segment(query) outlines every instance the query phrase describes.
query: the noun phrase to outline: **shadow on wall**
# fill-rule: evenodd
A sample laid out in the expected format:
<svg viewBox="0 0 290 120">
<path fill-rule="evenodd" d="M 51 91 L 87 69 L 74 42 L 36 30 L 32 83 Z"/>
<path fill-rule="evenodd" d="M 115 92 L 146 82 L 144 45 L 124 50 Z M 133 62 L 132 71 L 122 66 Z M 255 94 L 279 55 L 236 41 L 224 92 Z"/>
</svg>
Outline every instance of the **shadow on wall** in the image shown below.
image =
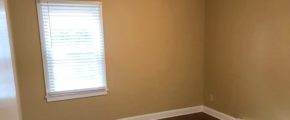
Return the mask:
<svg viewBox="0 0 290 120">
<path fill-rule="evenodd" d="M 290 73 L 290 46 L 290 37 L 289 33 L 290 27 L 290 17 L 289 13 L 290 9 L 290 1 L 281 0 L 207 0 L 207 16 L 206 23 L 207 27 L 206 54 L 206 104 L 211 107 L 218 110 L 234 116 L 245 116 L 257 120 L 288 120 L 290 117 L 290 107 L 289 103 L 290 99 Z M 210 94 L 214 95 L 215 100 L 210 102 L 209 98 Z"/>
</svg>

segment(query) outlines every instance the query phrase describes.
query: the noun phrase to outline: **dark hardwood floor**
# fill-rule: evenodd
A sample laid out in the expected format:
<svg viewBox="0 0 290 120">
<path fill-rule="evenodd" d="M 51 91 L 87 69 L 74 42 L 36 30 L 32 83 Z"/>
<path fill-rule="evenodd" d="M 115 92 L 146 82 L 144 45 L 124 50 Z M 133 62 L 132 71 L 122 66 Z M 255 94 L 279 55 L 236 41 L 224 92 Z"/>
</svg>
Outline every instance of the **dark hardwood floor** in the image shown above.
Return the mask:
<svg viewBox="0 0 290 120">
<path fill-rule="evenodd" d="M 215 118 L 204 113 L 197 113 L 193 114 L 187 115 L 175 117 L 163 119 L 161 120 L 220 120 L 216 118 Z"/>
</svg>

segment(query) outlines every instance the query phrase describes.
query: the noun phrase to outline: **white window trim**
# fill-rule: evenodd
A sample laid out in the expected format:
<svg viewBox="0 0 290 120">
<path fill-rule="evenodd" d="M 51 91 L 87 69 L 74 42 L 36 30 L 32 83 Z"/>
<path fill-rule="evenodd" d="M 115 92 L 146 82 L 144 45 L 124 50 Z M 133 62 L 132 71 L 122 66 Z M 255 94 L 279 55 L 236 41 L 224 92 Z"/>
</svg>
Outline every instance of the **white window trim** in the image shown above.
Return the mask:
<svg viewBox="0 0 290 120">
<path fill-rule="evenodd" d="M 67 92 L 52 94 L 47 91 L 49 91 L 48 84 L 48 76 L 47 74 L 48 72 L 46 68 L 47 68 L 47 60 L 43 58 L 45 58 L 45 53 L 43 53 L 45 48 L 44 44 L 41 44 L 42 56 L 43 68 L 44 66 L 43 72 L 44 70 L 45 83 L 46 97 L 45 97 L 47 102 L 53 102 L 67 100 L 75 99 L 80 98 L 85 98 L 90 97 L 107 95 L 108 93 L 107 83 L 106 74 L 106 65 L 105 58 L 104 56 L 104 61 L 103 63 L 105 67 L 104 68 L 105 86 L 101 88 L 96 88 L 93 90 L 75 90 Z M 41 2 L 60 3 L 67 3 L 86 4 L 101 4 L 103 3 L 98 0 L 94 1 L 87 1 L 69 0 L 36 0 L 38 16 L 39 27 L 40 37 L 41 42 L 43 42 L 43 34 L 45 33 L 41 32 L 44 30 L 41 16 L 42 16 L 40 5 Z M 103 31 L 103 19 L 102 21 L 103 16 L 100 13 L 101 21 L 101 28 Z M 105 49 L 103 50 L 104 54 L 105 54 Z M 102 9 L 101 7 L 101 12 L 102 14 Z"/>
<path fill-rule="evenodd" d="M 47 94 L 46 98 L 47 100 L 47 102 L 52 102 L 56 101 L 69 100 L 79 98 L 93 97 L 96 96 L 107 95 L 107 89 L 103 88 L 105 89 L 88 90 L 78 91 L 66 92 L 64 94 L 58 93 L 54 95 L 53 94 L 51 95 Z"/>
<path fill-rule="evenodd" d="M 92 1 L 88 1 L 74 0 L 37 0 L 37 3 L 43 2 L 56 3 L 68 3 L 83 4 L 100 4 L 102 3 L 98 0 Z"/>
</svg>

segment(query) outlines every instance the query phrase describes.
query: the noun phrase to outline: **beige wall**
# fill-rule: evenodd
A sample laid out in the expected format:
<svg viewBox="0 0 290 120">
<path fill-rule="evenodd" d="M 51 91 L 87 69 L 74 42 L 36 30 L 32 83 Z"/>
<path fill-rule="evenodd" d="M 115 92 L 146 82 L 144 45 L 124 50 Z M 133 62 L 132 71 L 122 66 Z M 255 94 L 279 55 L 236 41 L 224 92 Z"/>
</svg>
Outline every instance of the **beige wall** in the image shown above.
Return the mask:
<svg viewBox="0 0 290 120">
<path fill-rule="evenodd" d="M 194 106 L 203 104 L 203 42 L 204 4 L 203 0 L 103 0 L 105 41 L 108 85 L 109 89 L 109 94 L 105 96 L 87 98 L 64 101 L 60 102 L 46 103 L 44 96 L 45 96 L 44 80 L 42 68 L 41 54 L 38 25 L 35 0 L 9 0 L 9 4 L 16 57 L 16 63 L 18 71 L 22 108 L 24 120 L 108 120 L 142 114 L 186 107 Z"/>
<path fill-rule="evenodd" d="M 290 69 L 290 33 L 290 1 L 286 0 L 206 0 L 206 21 L 204 17 L 204 0 L 103 0 L 106 55 L 108 84 L 110 92 L 107 96 L 94 97 L 64 101 L 60 102 L 46 103 L 44 97 L 45 96 L 39 36 L 35 0 L 9 0 L 10 11 L 16 56 L 16 63 L 18 70 L 23 115 L 25 120 L 62 120 L 66 119 L 75 120 L 107 120 L 154 112 L 193 106 L 203 104 L 203 75 L 205 75 L 205 104 L 230 115 L 257 120 L 288 120 L 290 116 L 290 108 L 288 104 L 290 97 L 289 73 Z M 206 27 L 205 55 L 203 52 L 204 20 Z M 205 62 L 205 73 L 203 69 L 203 55 L 207 56 Z"/>
<path fill-rule="evenodd" d="M 206 13 L 206 71 L 205 103 L 209 106 L 231 115 L 244 117 L 257 120 L 288 120 L 290 117 L 290 73 L 290 13 L 290 0 L 207 0 Z M 210 102 L 210 94 L 214 95 L 214 100 Z"/>
</svg>

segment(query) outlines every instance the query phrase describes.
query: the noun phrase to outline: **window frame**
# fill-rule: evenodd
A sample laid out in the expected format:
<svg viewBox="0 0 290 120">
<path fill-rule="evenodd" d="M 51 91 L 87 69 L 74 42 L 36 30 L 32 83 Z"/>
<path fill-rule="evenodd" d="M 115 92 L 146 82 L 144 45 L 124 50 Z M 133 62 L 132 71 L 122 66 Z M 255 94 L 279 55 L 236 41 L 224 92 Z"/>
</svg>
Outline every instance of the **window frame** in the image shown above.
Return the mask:
<svg viewBox="0 0 290 120">
<path fill-rule="evenodd" d="M 57 92 L 51 93 L 49 89 L 49 79 L 47 62 L 46 57 L 46 50 L 44 34 L 44 26 L 42 16 L 41 3 L 47 2 L 52 3 L 67 4 L 71 3 L 76 4 L 96 4 L 100 5 L 100 13 L 101 29 L 102 34 L 104 35 L 103 25 L 103 21 L 102 2 L 98 1 L 89 1 L 71 0 L 36 0 L 38 17 L 39 30 L 41 46 L 42 59 L 45 85 L 45 91 L 46 95 L 45 97 L 48 103 L 49 102 L 68 100 L 73 99 L 90 97 L 104 95 L 108 95 L 107 79 L 106 75 L 105 48 L 103 50 L 104 56 L 103 61 L 104 83 L 104 87 L 75 90 L 68 90 L 60 92 Z M 105 43 L 105 41 L 102 42 Z"/>
</svg>

